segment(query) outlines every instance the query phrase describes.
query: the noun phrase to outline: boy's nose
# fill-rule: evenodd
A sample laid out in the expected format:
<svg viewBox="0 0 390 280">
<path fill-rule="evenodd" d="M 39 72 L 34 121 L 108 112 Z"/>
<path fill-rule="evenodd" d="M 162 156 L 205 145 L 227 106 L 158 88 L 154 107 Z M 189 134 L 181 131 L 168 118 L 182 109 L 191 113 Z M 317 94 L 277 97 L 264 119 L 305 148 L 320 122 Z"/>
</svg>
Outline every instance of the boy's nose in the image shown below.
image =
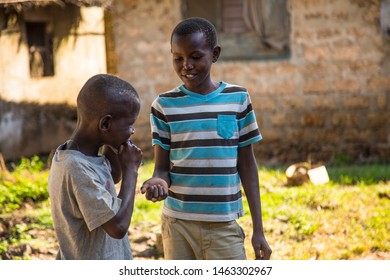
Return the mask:
<svg viewBox="0 0 390 280">
<path fill-rule="evenodd" d="M 185 70 L 193 69 L 193 65 L 191 61 L 185 61 L 183 67 Z"/>
</svg>

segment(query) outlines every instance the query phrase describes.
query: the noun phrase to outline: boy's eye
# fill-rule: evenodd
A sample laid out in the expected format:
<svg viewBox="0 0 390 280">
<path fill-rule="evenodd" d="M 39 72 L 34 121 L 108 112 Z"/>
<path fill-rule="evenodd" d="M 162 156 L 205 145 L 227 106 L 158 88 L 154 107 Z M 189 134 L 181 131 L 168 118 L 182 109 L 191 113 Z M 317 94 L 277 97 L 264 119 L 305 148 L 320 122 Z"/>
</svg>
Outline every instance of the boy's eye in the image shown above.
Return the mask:
<svg viewBox="0 0 390 280">
<path fill-rule="evenodd" d="M 181 57 L 174 57 L 174 61 L 175 61 L 179 62 L 183 60 Z"/>
</svg>

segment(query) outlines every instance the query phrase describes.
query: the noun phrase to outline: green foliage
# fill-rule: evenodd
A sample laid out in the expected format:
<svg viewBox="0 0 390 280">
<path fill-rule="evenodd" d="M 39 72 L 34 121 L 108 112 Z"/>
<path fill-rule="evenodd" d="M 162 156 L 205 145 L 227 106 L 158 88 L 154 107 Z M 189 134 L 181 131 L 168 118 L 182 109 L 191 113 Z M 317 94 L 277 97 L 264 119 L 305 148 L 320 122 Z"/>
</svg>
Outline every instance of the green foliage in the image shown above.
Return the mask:
<svg viewBox="0 0 390 280">
<path fill-rule="evenodd" d="M 48 198 L 47 178 L 48 171 L 44 169 L 44 163 L 36 155 L 30 159 L 23 158 L 13 171 L 9 173 L 3 172 L 5 173 L 0 174 L 0 213 L 13 211 L 20 208 L 22 204 L 29 201 L 32 202 L 37 202 L 45 200 Z"/>
<path fill-rule="evenodd" d="M 44 170 L 45 164 L 37 155 L 35 155 L 30 158 L 22 158 L 19 163 L 20 164 L 16 165 L 14 172 L 28 172 L 32 173 L 36 172 L 40 172 Z"/>
<path fill-rule="evenodd" d="M 283 167 L 260 167 L 259 172 L 263 223 L 266 237 L 273 250 L 272 259 L 358 259 L 373 253 L 390 254 L 390 165 L 340 165 L 327 167 L 330 179 L 329 183 L 317 186 L 310 183 L 301 186 L 285 187 L 286 179 Z M 25 212 L 25 218 L 11 230 L 7 239 L 0 237 L 0 256 L 11 244 L 26 243 L 39 247 L 49 245 L 40 243 L 49 241 L 37 241 L 32 233 L 37 229 L 53 228 L 47 191 L 47 181 L 48 171 L 44 169 L 44 164 L 36 158 L 22 160 L 10 174 L 0 174 L 0 220 L 7 215 L 8 219 L 13 215 L 12 211 L 28 201 L 40 206 Z M 138 189 L 137 193 L 130 232 L 135 229 L 150 233 L 152 228 L 160 226 L 160 219 L 162 202 L 153 203 L 145 199 Z M 248 258 L 252 259 L 253 250 L 251 244 L 252 225 L 247 198 L 243 196 L 245 216 L 238 220 L 247 235 L 245 242 Z M 153 162 L 147 162 L 139 169 L 138 187 L 153 174 Z"/>
<path fill-rule="evenodd" d="M 390 165 L 382 165 L 378 164 L 366 165 L 361 164 L 361 165 L 335 166 L 327 167 L 329 176 L 334 184 L 343 185 L 371 185 L 382 182 L 390 181 Z"/>
<path fill-rule="evenodd" d="M 382 182 L 370 185 L 366 184 L 343 186 L 331 182 L 321 186 L 316 186 L 309 184 L 293 188 L 280 187 L 274 188 L 272 192 L 263 192 L 262 197 L 263 220 L 266 231 L 266 236 L 274 251 L 273 258 L 278 259 L 354 259 L 375 252 L 390 252 L 390 198 L 384 194 L 390 195 L 390 182 Z"/>
<path fill-rule="evenodd" d="M 390 165 L 350 165 L 348 166 L 335 166 L 327 167 L 330 179 L 329 183 L 317 186 L 310 183 L 295 187 L 285 187 L 286 179 L 283 167 L 259 167 L 259 175 L 261 192 L 262 214 L 266 237 L 273 250 L 273 259 L 354 259 L 376 252 L 390 252 L 390 191 Z M 161 203 L 156 204 L 146 201 L 143 196 L 137 196 L 135 210 L 135 218 L 132 222 L 132 226 L 149 227 L 160 223 Z M 245 194 L 243 199 L 245 216 L 238 220 L 248 236 L 245 241 L 247 254 L 249 259 L 254 258 L 252 246 L 250 242 L 252 233 L 250 212 Z M 150 177 L 153 167 L 153 163 L 147 162 L 140 173 L 144 172 L 141 182 Z"/>
<path fill-rule="evenodd" d="M 350 155 L 343 153 L 335 153 L 333 156 L 333 158 L 332 165 L 337 166 L 343 166 L 353 164 L 353 161 Z"/>
</svg>

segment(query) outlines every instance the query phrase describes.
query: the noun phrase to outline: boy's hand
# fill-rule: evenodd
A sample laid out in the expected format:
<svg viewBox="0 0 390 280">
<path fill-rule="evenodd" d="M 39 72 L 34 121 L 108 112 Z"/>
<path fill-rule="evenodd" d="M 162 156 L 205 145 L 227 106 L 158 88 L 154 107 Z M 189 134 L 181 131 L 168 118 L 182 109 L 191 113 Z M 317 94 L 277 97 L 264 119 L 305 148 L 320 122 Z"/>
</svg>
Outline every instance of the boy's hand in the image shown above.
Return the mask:
<svg viewBox="0 0 390 280">
<path fill-rule="evenodd" d="M 268 244 L 263 234 L 257 234 L 254 232 L 252 239 L 252 245 L 254 249 L 255 253 L 256 260 L 269 260 L 272 253 L 272 250 Z"/>
<path fill-rule="evenodd" d="M 139 148 L 130 141 L 123 144 L 119 147 L 118 154 L 118 158 L 123 171 L 129 168 L 136 168 L 137 170 L 141 163 L 142 159 L 142 152 L 140 148 Z"/>
<path fill-rule="evenodd" d="M 144 182 L 141 188 L 141 193 L 145 195 L 146 199 L 154 202 L 163 200 L 167 197 L 168 193 L 168 185 L 165 180 L 162 179 L 157 177 L 154 177 Z"/>
</svg>

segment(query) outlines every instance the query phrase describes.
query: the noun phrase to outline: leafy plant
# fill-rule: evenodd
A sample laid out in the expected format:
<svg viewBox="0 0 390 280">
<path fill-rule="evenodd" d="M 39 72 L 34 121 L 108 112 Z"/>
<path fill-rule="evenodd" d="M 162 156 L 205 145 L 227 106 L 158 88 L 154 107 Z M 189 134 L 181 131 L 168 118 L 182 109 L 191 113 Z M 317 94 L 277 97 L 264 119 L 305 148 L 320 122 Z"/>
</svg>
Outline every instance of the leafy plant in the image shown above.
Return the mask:
<svg viewBox="0 0 390 280">
<path fill-rule="evenodd" d="M 358 259 L 373 254 L 381 254 L 390 257 L 390 166 L 377 164 L 373 165 L 358 165 L 334 165 L 327 167 L 330 179 L 329 183 L 317 186 L 309 183 L 292 188 L 285 186 L 286 180 L 283 167 L 259 167 L 260 188 L 264 229 L 267 240 L 273 250 L 272 259 L 324 259 L 328 260 L 339 259 Z M 2 218 L 11 219 L 12 211 L 19 208 L 27 202 L 33 203 L 34 207 L 23 211 L 25 217 L 11 231 L 8 237 L 0 236 L 0 256 L 12 245 L 29 244 L 33 247 L 53 246 L 52 241 L 34 238 L 34 231 L 53 228 L 47 190 L 47 172 L 42 161 L 35 158 L 21 160 L 10 174 L 0 174 L 0 224 Z M 148 201 L 138 192 L 142 182 L 149 178 L 153 171 L 153 162 L 146 162 L 139 170 L 138 187 L 130 232 L 137 231 L 149 233 L 160 225 L 160 219 L 162 202 L 154 203 Z M 252 223 L 247 200 L 244 194 L 243 199 L 245 216 L 238 220 L 247 235 L 245 242 L 248 259 L 254 258 L 251 242 Z M 28 259 L 30 256 L 14 257 Z"/>
<path fill-rule="evenodd" d="M 10 174 L 2 174 L 0 177 L 0 213 L 5 212 L 10 212 L 20 208 L 25 203 L 29 201 L 32 202 L 37 202 L 45 200 L 48 198 L 48 194 L 47 181 L 48 171 L 44 169 L 44 163 L 36 155 L 30 159 L 24 157 Z"/>
</svg>

